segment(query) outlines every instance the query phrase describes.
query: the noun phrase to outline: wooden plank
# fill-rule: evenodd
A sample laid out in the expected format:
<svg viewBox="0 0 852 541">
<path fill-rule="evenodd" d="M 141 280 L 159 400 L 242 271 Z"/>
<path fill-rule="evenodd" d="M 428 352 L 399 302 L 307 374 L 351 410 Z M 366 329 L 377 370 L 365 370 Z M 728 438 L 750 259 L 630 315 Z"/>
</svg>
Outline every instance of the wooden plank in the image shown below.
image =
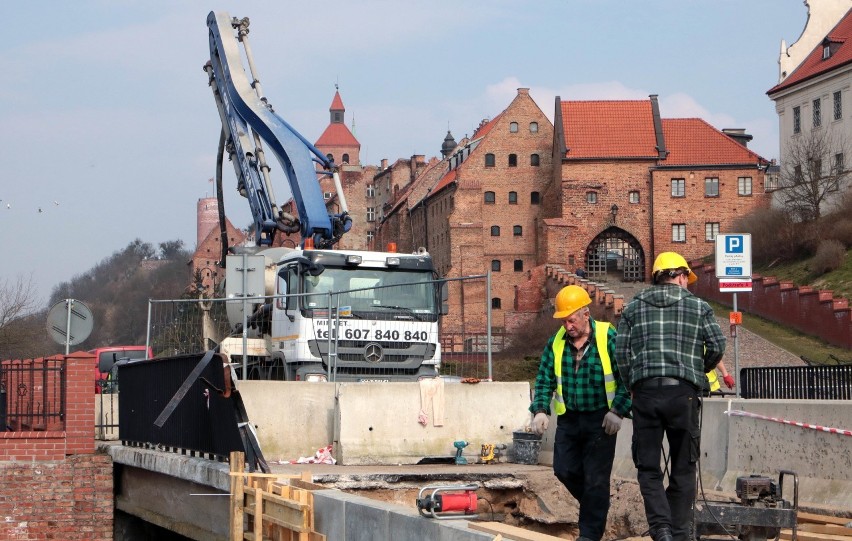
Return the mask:
<svg viewBox="0 0 852 541">
<path fill-rule="evenodd" d="M 256 539 L 262 539 L 263 503 L 264 499 L 262 489 L 256 489 L 254 501 L 254 525 L 253 532 Z"/>
<path fill-rule="evenodd" d="M 797 529 L 797 539 L 801 541 L 848 541 L 852 540 L 849 536 L 825 534 L 820 533 L 806 532 Z M 780 539 L 787 541 L 792 540 L 792 530 L 788 529 L 782 529 L 780 535 Z"/>
<path fill-rule="evenodd" d="M 230 477 L 230 537 L 231 541 L 241 541 L 243 537 L 244 524 L 243 503 L 244 495 L 243 490 L 244 482 L 236 477 Z M 244 454 L 241 452 L 231 452 L 229 457 L 230 461 L 230 470 L 231 474 L 240 473 L 244 472 Z"/>
<path fill-rule="evenodd" d="M 797 519 L 799 523 L 835 524 L 843 526 L 852 521 L 852 519 L 832 516 L 801 512 L 797 512 Z"/>
<path fill-rule="evenodd" d="M 290 486 L 297 488 L 314 491 L 315 490 L 324 490 L 328 489 L 328 487 L 311 482 L 298 479 L 295 479 L 290 482 Z"/>
<path fill-rule="evenodd" d="M 530 531 L 517 527 L 495 522 L 470 522 L 468 525 L 471 529 L 496 535 L 502 535 L 509 539 L 516 541 L 565 541 L 560 538 L 548 535 Z"/>
<path fill-rule="evenodd" d="M 818 533 L 832 534 L 837 535 L 852 536 L 852 528 L 850 528 L 834 524 L 803 523 L 798 525 L 798 531 L 804 531 Z"/>
</svg>

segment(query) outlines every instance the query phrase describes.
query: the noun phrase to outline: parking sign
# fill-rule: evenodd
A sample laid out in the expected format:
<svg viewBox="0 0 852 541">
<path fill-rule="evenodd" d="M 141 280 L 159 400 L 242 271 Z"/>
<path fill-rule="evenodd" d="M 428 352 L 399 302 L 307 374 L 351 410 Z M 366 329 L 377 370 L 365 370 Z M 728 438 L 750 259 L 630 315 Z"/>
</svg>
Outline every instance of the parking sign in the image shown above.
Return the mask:
<svg viewBox="0 0 852 541">
<path fill-rule="evenodd" d="M 751 260 L 751 234 L 721 234 L 716 236 L 715 254 L 716 274 L 717 278 L 727 278 L 750 279 L 752 271 Z"/>
</svg>

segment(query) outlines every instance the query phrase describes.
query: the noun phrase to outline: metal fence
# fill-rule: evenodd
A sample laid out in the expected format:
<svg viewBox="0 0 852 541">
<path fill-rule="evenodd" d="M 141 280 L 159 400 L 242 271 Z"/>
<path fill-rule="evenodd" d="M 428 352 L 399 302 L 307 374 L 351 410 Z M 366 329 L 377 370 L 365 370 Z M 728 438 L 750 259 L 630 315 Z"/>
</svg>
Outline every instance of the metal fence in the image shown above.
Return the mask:
<svg viewBox="0 0 852 541">
<path fill-rule="evenodd" d="M 401 367 L 417 348 L 427 348 L 430 343 L 440 342 L 442 360 L 441 375 L 459 378 L 489 378 L 491 374 L 491 353 L 503 348 L 505 340 L 503 332 L 488 333 L 491 323 L 490 289 L 486 275 L 436 281 L 442 286 L 447 283 L 451 313 L 439 320 L 439 339 L 430 335 L 417 346 L 384 340 L 385 352 L 396 350 Z M 229 328 L 228 311 L 242 306 L 243 299 L 175 299 L 149 301 L 148 346 L 152 347 L 155 358 L 196 353 L 211 349 L 228 337 L 235 338 L 240 352 L 242 333 Z M 313 320 L 314 331 L 335 325 L 333 319 L 342 307 L 357 310 L 357 306 L 399 304 L 389 300 L 398 296 L 405 286 L 381 286 L 307 294 L 260 296 L 247 298 L 246 321 L 251 329 L 254 304 L 281 302 L 304 296 L 321 309 L 331 306 L 332 310 L 325 310 L 324 316 Z M 360 359 L 371 340 L 325 332 L 326 338 L 316 341 L 322 359 L 331 359 L 332 370 L 338 373 L 347 370 L 346 363 Z M 244 378 L 242 366 L 236 365 L 238 377 L 242 379 L 280 379 L 281 367 L 269 362 L 252 359 L 252 355 L 263 356 L 269 352 L 252 352 L 251 345 L 247 343 L 248 359 Z M 405 333 L 405 322 L 396 321 L 402 327 L 400 339 Z M 253 324 L 270 325 L 271 318 Z M 414 330 L 417 317 L 412 317 L 409 324 Z M 394 375 L 393 368 L 385 368 L 389 375 Z M 271 317 L 284 317 L 275 311 Z M 403 305 L 402 314 L 408 312 Z"/>
<path fill-rule="evenodd" d="M 852 365 L 827 366 L 781 367 L 747 368 L 741 369 L 740 374 L 741 396 L 745 398 L 762 399 L 805 399 L 848 400 L 852 399 Z"/>
<path fill-rule="evenodd" d="M 64 359 L 39 358 L 35 359 L 3 361 L 0 365 L 0 430 L 27 431 L 60 431 L 65 429 L 66 397 L 66 372 Z"/>
</svg>

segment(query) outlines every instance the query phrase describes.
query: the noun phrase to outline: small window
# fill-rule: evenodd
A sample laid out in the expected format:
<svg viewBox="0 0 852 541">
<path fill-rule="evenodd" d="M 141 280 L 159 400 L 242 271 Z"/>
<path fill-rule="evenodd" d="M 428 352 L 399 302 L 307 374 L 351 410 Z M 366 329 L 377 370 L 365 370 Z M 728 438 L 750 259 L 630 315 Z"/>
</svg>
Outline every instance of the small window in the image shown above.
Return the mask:
<svg viewBox="0 0 852 541">
<path fill-rule="evenodd" d="M 334 114 L 334 122 L 338 123 L 342 123 L 343 121 L 343 114 L 344 113 L 335 111 Z"/>
<path fill-rule="evenodd" d="M 832 166 L 834 175 L 838 175 L 842 174 L 845 170 L 844 165 L 844 152 L 834 154 L 834 161 Z"/>
<path fill-rule="evenodd" d="M 575 265 L 575 256 L 573 255 L 569 255 L 568 260 L 568 264 L 571 268 L 572 267 Z"/>
<path fill-rule="evenodd" d="M 672 179 L 671 189 L 671 193 L 672 197 L 685 197 L 685 179 Z"/>
<path fill-rule="evenodd" d="M 514 225 L 516 226 L 513 226 L 513 235 L 516 236 L 522 236 L 522 226 L 518 225 Z"/>
<path fill-rule="evenodd" d="M 515 154 L 509 154 L 508 157 L 508 166 L 511 167 L 516 167 L 517 165 L 517 155 Z"/>
<path fill-rule="evenodd" d="M 530 155 L 530 165 L 536 167 L 540 165 L 540 155 L 535 153 Z"/>
<path fill-rule="evenodd" d="M 367 222 L 371 222 L 375 221 L 375 207 L 367 207 L 366 211 L 367 211 L 366 216 Z"/>
<path fill-rule="evenodd" d="M 705 242 L 715 242 L 716 237 L 719 233 L 719 229 L 720 225 L 718 222 L 706 222 L 705 225 Z"/>
<path fill-rule="evenodd" d="M 685 224 L 672 224 L 672 242 L 686 242 Z"/>
<path fill-rule="evenodd" d="M 495 155 L 492 153 L 487 153 L 485 156 L 485 167 L 494 167 L 496 162 L 495 161 Z"/>
<path fill-rule="evenodd" d="M 833 94 L 833 116 L 834 120 L 842 120 L 842 105 L 841 92 L 836 90 Z"/>
<path fill-rule="evenodd" d="M 752 177 L 738 177 L 738 195 L 743 196 L 748 196 L 752 195 Z"/>
<path fill-rule="evenodd" d="M 485 192 L 484 193 L 484 203 L 487 204 L 494 204 L 496 200 L 495 196 L 495 192 L 491 191 L 487 191 Z"/>
<path fill-rule="evenodd" d="M 821 126 L 821 99 L 817 98 L 812 101 L 813 117 L 813 127 L 816 128 Z"/>
<path fill-rule="evenodd" d="M 638 204 L 640 201 L 640 195 L 639 191 L 630 191 L 629 194 L 629 203 L 634 204 Z"/>
<path fill-rule="evenodd" d="M 344 164 L 349 164 L 350 160 L 349 154 L 348 153 L 344 153 L 342 156 L 342 160 Z"/>
<path fill-rule="evenodd" d="M 530 193 L 530 202 L 532 205 L 536 205 L 540 204 L 540 196 L 539 192 L 535 191 L 534 191 Z"/>
<path fill-rule="evenodd" d="M 514 261 L 514 271 L 517 272 L 522 272 L 523 270 L 523 260 L 517 259 L 515 260 Z"/>
<path fill-rule="evenodd" d="M 491 305 L 492 309 L 501 309 L 501 299 L 497 297 L 491 299 Z"/>
<path fill-rule="evenodd" d="M 494 272 L 500 272 L 501 270 L 501 261 L 499 260 L 492 260 L 491 263 L 491 270 Z"/>
<path fill-rule="evenodd" d="M 366 197 L 369 198 L 374 198 L 375 196 L 375 189 L 373 184 L 368 184 L 366 187 Z"/>
<path fill-rule="evenodd" d="M 330 192 L 324 192 L 323 194 L 323 198 L 326 200 L 332 199 L 331 198 L 333 194 Z"/>
<path fill-rule="evenodd" d="M 508 195 L 508 200 L 509 204 L 517 204 L 518 200 L 517 196 L 517 192 L 511 191 L 510 191 Z"/>
<path fill-rule="evenodd" d="M 797 107 L 793 107 L 793 133 L 798 135 L 801 131 L 801 110 L 799 106 L 795 106 Z"/>
<path fill-rule="evenodd" d="M 333 162 L 334 160 L 333 154 L 329 153 L 326 156 L 326 157 L 328 160 Z"/>
<path fill-rule="evenodd" d="M 511 122 L 509 126 L 509 129 L 510 133 L 517 133 L 518 131 L 518 123 L 516 122 Z"/>
<path fill-rule="evenodd" d="M 367 240 L 368 244 L 372 242 L 374 238 L 374 232 L 370 231 L 368 231 L 367 234 Z"/>
<path fill-rule="evenodd" d="M 597 203 L 597 192 L 591 191 L 586 194 L 587 203 L 593 204 Z"/>
<path fill-rule="evenodd" d="M 830 45 L 825 45 L 823 46 L 822 59 L 825 60 L 831 57 L 831 52 Z"/>
<path fill-rule="evenodd" d="M 715 177 L 706 177 L 705 180 L 705 197 L 719 197 L 719 179 Z"/>
<path fill-rule="evenodd" d="M 500 236 L 500 227 L 498 226 L 491 226 L 490 231 L 491 236 L 497 237 Z"/>
<path fill-rule="evenodd" d="M 538 133 L 539 129 L 539 126 L 537 122 L 530 122 L 529 127 L 530 133 Z"/>
</svg>

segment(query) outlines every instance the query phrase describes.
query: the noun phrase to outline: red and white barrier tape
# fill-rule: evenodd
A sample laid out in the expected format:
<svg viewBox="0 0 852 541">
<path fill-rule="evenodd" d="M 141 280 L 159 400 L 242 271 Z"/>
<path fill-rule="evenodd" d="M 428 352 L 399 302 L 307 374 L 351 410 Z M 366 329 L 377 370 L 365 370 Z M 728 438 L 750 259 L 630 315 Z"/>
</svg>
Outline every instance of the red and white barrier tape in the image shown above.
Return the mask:
<svg viewBox="0 0 852 541">
<path fill-rule="evenodd" d="M 787 420 L 778 418 L 765 416 L 749 412 L 738 410 L 727 410 L 724 413 L 730 416 L 735 416 L 748 417 L 776 422 L 830 433 L 847 436 L 852 436 L 852 430 L 848 430 L 822 426 L 813 424 Z"/>
</svg>

